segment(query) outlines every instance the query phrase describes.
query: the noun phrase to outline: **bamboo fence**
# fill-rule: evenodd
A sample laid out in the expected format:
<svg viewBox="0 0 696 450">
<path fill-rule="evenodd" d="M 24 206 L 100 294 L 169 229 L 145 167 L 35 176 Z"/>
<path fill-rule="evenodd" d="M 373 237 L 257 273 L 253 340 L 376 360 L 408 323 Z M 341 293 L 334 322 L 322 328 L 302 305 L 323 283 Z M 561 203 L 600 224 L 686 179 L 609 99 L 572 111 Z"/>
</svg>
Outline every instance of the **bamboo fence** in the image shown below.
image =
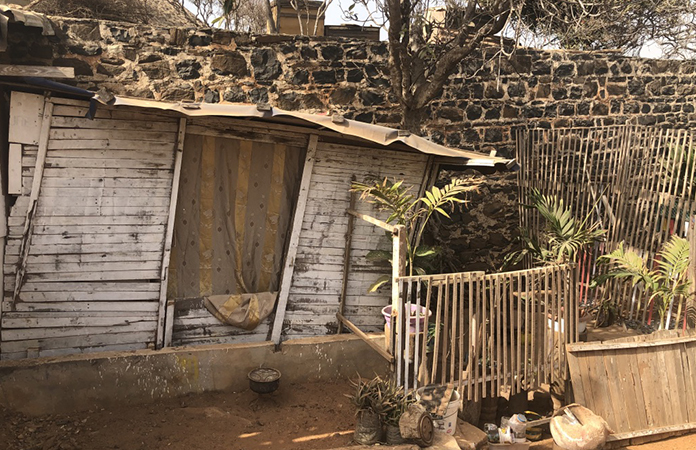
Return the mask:
<svg viewBox="0 0 696 450">
<path fill-rule="evenodd" d="M 533 188 L 544 194 L 556 196 L 572 209 L 576 218 L 589 216 L 607 230 L 606 241 L 587 250 L 580 258 L 580 306 L 596 305 L 602 299 L 610 299 L 624 317 L 648 324 L 654 320 L 652 308 L 646 294 L 639 289 L 631 289 L 625 282 L 613 281 L 601 290 L 588 290 L 589 282 L 603 269 L 595 264 L 599 255 L 615 250 L 623 240 L 626 249 L 635 251 L 652 265 L 659 250 L 672 234 L 686 237 L 690 217 L 696 212 L 696 151 L 693 131 L 631 125 L 618 125 L 594 128 L 517 130 L 517 156 L 522 168 L 518 176 L 520 201 L 524 203 Z M 540 215 L 520 204 L 520 224 L 532 233 L 538 232 L 543 226 Z M 686 309 L 682 299 L 674 311 L 670 310 L 665 318 L 666 322 L 686 324 Z"/>
<path fill-rule="evenodd" d="M 576 266 L 560 265 L 519 271 L 493 274 L 474 272 L 402 277 L 397 278 L 399 297 L 395 316 L 394 351 L 397 382 L 407 390 L 432 383 L 444 384 L 453 383 L 464 398 L 477 401 L 483 397 L 500 395 L 502 389 L 510 387 L 511 394 L 538 387 L 543 383 L 563 383 L 568 379 L 565 344 L 578 341 L 578 274 Z M 425 311 L 432 311 L 426 320 Z M 409 338 L 403 338 L 407 329 Z"/>
</svg>

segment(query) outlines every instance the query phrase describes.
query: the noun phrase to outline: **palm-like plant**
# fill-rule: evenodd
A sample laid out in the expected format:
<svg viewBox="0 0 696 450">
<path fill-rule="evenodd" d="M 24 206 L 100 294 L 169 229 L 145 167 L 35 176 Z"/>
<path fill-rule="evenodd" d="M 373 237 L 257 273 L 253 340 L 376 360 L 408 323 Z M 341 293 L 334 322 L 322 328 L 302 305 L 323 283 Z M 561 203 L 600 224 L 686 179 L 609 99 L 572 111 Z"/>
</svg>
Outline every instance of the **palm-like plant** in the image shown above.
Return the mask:
<svg viewBox="0 0 696 450">
<path fill-rule="evenodd" d="M 437 247 L 419 244 L 430 218 L 436 213 L 446 217 L 450 217 L 446 209 L 466 201 L 460 196 L 476 188 L 466 185 L 464 180 L 455 179 L 441 189 L 435 186 L 425 192 L 423 197 L 418 198 L 411 193 L 411 187 L 405 186 L 403 181 L 392 181 L 386 178 L 372 183 L 364 183 L 352 182 L 351 191 L 359 192 L 361 200 L 374 204 L 378 209 L 389 213 L 386 223 L 390 224 L 405 225 L 409 238 L 407 248 L 407 271 L 409 275 L 424 275 L 431 267 L 432 261 L 439 251 Z M 391 262 L 393 252 L 382 250 L 372 250 L 367 255 L 368 260 L 376 262 Z M 374 292 L 392 279 L 389 275 L 383 275 L 369 287 L 369 292 Z"/>
<path fill-rule="evenodd" d="M 592 209 L 582 220 L 575 219 L 570 208 L 565 206 L 563 200 L 556 197 L 542 194 L 537 189 L 533 189 L 530 194 L 530 204 L 526 207 L 536 209 L 544 220 L 545 225 L 538 235 L 534 235 L 527 229 L 521 229 L 520 239 L 522 244 L 522 249 L 509 255 L 505 259 L 505 266 L 517 264 L 529 255 L 536 264 L 544 265 L 551 264 L 563 264 L 577 261 L 577 257 L 581 250 L 587 246 L 596 242 L 601 242 L 604 238 L 605 230 L 600 227 L 599 223 L 591 220 Z"/>
<path fill-rule="evenodd" d="M 673 235 L 660 251 L 655 260 L 655 268 L 650 269 L 643 258 L 634 252 L 624 249 L 624 242 L 620 243 L 617 249 L 610 253 L 599 258 L 600 263 L 610 265 L 609 271 L 593 279 L 592 286 L 598 286 L 613 278 L 630 280 L 632 286 L 642 286 L 657 312 L 660 320 L 660 329 L 669 327 L 669 317 L 666 312 L 672 309 L 675 302 L 684 299 L 689 300 L 690 284 L 687 275 L 689 263 L 689 244 L 687 240 Z"/>
</svg>

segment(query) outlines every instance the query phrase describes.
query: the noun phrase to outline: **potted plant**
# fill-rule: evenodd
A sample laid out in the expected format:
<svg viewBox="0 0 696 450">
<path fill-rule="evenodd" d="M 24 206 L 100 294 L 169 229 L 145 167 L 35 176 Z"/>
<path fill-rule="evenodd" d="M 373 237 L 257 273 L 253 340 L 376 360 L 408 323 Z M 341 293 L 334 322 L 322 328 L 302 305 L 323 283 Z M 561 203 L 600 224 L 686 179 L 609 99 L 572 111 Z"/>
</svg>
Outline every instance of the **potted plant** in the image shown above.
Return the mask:
<svg viewBox="0 0 696 450">
<path fill-rule="evenodd" d="M 368 381 L 358 378 L 356 382 L 350 381 L 355 389 L 353 395 L 346 395 L 351 401 L 356 408 L 356 413 L 357 421 L 354 435 L 354 439 L 357 443 L 365 445 L 371 445 L 380 441 L 382 428 L 380 419 L 381 399 L 380 384 L 382 384 L 381 378 L 377 377 Z"/>
<path fill-rule="evenodd" d="M 623 241 L 614 252 L 599 257 L 599 262 L 609 266 L 608 271 L 594 279 L 591 286 L 596 287 L 611 279 L 629 279 L 633 287 L 641 285 L 649 297 L 649 301 L 659 316 L 659 329 L 669 329 L 673 306 L 682 298 L 689 300 L 691 283 L 688 278 L 687 272 L 689 264 L 689 244 L 687 240 L 674 235 L 664 245 L 655 259 L 655 268 L 650 269 L 643 258 L 633 251 L 625 250 Z"/>
<path fill-rule="evenodd" d="M 381 384 L 382 392 L 381 418 L 386 428 L 386 443 L 392 445 L 403 444 L 405 441 L 401 435 L 399 427 L 399 422 L 409 403 L 413 402 L 410 396 L 406 395 L 402 387 L 398 386 L 392 381 L 388 381 Z"/>
<path fill-rule="evenodd" d="M 389 224 L 405 225 L 409 239 L 406 251 L 406 271 L 409 276 L 418 275 L 425 275 L 432 267 L 433 259 L 439 254 L 439 248 L 421 244 L 421 239 L 429 221 L 435 213 L 450 218 L 446 209 L 465 202 L 461 197 L 476 187 L 467 186 L 465 180 L 455 179 L 441 189 L 435 186 L 425 191 L 425 196 L 418 198 L 411 193 L 412 188 L 404 185 L 403 180 L 397 181 L 391 181 L 386 178 L 382 181 L 377 181 L 370 183 L 352 182 L 351 191 L 359 192 L 361 200 L 373 204 L 381 211 L 387 211 L 389 215 L 385 222 Z M 384 250 L 372 250 L 366 255 L 367 259 L 374 262 L 391 263 L 392 252 Z M 391 281 L 391 275 L 383 275 L 369 287 L 369 292 L 373 292 Z"/>
</svg>

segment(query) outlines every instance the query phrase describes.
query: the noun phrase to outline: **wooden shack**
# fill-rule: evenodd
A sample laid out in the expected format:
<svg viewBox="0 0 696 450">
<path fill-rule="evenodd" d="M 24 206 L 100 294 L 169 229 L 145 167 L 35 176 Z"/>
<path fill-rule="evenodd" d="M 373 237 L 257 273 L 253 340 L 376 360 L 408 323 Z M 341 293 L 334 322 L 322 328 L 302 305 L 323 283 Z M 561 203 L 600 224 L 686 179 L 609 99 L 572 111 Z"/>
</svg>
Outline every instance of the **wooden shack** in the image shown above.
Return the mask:
<svg viewBox="0 0 696 450">
<path fill-rule="evenodd" d="M 91 99 L 39 95 L 30 90 L 10 92 L 7 178 L 3 183 L 8 214 L 4 264 L 4 297 L 0 311 L 0 355 L 3 360 L 111 350 L 127 350 L 184 345 L 274 340 L 336 333 L 336 317 L 344 281 L 350 179 L 400 178 L 418 190 L 432 182 L 440 164 L 496 169 L 512 167 L 514 161 L 447 148 L 397 130 L 347 120 L 339 116 L 318 116 L 249 105 L 176 104 L 121 98 L 102 105 Z M 365 331 L 377 331 L 384 325 L 380 310 L 389 303 L 389 292 L 367 293 L 367 287 L 387 268 L 370 265 L 364 257 L 371 248 L 389 248 L 390 239 L 371 225 L 357 222 L 352 232 L 350 270 L 345 279 L 345 316 Z M 249 302 L 244 328 L 224 323 L 209 311 L 212 297 Z M 258 313 L 265 293 L 272 293 L 271 313 L 264 318 Z M 358 202 L 357 211 L 375 215 L 370 205 Z"/>
</svg>

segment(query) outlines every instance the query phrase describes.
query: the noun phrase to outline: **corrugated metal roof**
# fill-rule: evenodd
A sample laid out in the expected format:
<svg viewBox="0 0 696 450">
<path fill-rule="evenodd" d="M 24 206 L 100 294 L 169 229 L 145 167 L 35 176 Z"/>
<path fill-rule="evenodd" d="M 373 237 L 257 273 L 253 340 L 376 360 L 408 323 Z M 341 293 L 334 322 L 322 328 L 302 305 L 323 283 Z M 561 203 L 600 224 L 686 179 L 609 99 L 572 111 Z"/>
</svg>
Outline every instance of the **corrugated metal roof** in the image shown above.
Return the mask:
<svg viewBox="0 0 696 450">
<path fill-rule="evenodd" d="M 287 111 L 272 107 L 260 108 L 256 105 L 246 104 L 171 103 L 151 100 L 117 97 L 110 103 L 117 106 L 126 106 L 173 111 L 185 116 L 193 117 L 212 116 L 251 118 L 273 122 L 283 122 L 283 119 L 293 119 L 304 122 L 305 126 L 327 129 L 347 136 L 351 136 L 384 146 L 392 146 L 402 144 L 422 153 L 443 157 L 460 159 L 463 166 L 480 167 L 496 167 L 502 169 L 514 169 L 517 165 L 514 159 L 507 159 L 464 150 L 449 148 L 432 142 L 424 138 L 395 129 L 332 116 L 302 113 L 294 111 Z"/>
<path fill-rule="evenodd" d="M 55 32 L 49 20 L 42 14 L 31 12 L 5 5 L 0 5 L 0 51 L 4 51 L 7 49 L 8 27 L 8 23 L 21 23 L 27 26 L 42 29 L 42 34 L 46 36 L 54 36 Z"/>
</svg>

